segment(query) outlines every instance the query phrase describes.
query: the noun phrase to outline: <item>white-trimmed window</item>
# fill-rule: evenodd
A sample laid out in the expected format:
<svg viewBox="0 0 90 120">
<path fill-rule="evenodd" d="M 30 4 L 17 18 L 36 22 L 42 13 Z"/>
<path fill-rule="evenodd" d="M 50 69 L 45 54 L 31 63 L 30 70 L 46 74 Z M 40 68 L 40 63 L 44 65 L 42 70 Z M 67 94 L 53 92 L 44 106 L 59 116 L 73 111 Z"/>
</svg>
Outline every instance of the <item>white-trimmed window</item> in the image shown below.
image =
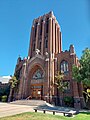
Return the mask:
<svg viewBox="0 0 90 120">
<path fill-rule="evenodd" d="M 64 60 L 63 60 L 60 65 L 61 74 L 62 73 L 68 73 L 69 69 L 68 68 L 68 62 Z"/>
</svg>

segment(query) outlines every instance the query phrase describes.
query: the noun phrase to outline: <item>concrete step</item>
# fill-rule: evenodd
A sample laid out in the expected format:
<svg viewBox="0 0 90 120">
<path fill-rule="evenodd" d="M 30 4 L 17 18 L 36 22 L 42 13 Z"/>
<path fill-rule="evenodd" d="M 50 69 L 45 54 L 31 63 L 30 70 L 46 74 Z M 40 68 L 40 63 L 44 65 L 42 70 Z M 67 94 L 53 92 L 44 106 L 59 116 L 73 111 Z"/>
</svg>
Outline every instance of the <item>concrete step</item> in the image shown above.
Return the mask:
<svg viewBox="0 0 90 120">
<path fill-rule="evenodd" d="M 9 103 L 13 104 L 24 105 L 34 106 L 37 106 L 46 105 L 46 101 L 40 100 L 17 100 Z"/>
<path fill-rule="evenodd" d="M 15 100 L 17 101 L 10 102 L 10 104 L 23 105 L 31 106 L 37 108 L 43 109 L 56 110 L 69 112 L 73 112 L 75 115 L 77 112 L 78 111 L 74 108 L 65 107 L 55 106 L 50 104 L 45 101 L 41 100 Z"/>
</svg>

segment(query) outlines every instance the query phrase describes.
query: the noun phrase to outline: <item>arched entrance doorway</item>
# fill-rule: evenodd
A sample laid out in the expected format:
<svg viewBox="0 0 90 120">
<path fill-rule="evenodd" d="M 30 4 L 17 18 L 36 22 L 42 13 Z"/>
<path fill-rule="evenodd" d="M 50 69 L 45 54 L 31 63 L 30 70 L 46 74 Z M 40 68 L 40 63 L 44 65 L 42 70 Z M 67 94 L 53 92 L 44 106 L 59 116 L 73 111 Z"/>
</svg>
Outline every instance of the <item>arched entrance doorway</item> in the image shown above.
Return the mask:
<svg viewBox="0 0 90 120">
<path fill-rule="evenodd" d="M 42 68 L 38 65 L 35 65 L 31 70 L 30 75 L 31 73 L 30 82 L 30 87 L 31 95 L 32 99 L 43 99 L 43 87 L 44 83 L 43 85 L 44 81 L 44 72 Z"/>
<path fill-rule="evenodd" d="M 33 86 L 32 84 L 31 92 L 32 90 L 31 97 L 32 95 L 32 99 L 43 99 L 43 85 L 38 86 L 37 84 L 37 86 L 35 85 Z"/>
</svg>

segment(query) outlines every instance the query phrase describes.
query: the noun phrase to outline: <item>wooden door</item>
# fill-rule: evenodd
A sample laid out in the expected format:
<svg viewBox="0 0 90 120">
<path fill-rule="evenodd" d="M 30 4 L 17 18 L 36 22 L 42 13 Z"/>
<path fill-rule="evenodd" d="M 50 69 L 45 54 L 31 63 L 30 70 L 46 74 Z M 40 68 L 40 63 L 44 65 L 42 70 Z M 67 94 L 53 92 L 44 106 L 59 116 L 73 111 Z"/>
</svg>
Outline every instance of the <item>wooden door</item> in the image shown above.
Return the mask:
<svg viewBox="0 0 90 120">
<path fill-rule="evenodd" d="M 32 98 L 35 99 L 41 99 L 41 89 L 33 89 L 32 92 Z"/>
</svg>

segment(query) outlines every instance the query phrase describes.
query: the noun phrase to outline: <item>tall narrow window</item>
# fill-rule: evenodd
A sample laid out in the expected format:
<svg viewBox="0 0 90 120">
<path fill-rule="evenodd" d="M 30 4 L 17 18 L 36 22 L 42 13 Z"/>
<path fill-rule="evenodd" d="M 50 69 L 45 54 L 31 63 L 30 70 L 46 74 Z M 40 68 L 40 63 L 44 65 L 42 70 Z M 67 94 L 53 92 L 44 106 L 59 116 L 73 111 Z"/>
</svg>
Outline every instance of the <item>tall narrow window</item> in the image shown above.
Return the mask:
<svg viewBox="0 0 90 120">
<path fill-rule="evenodd" d="M 36 38 L 37 30 L 37 26 L 38 22 L 36 22 L 35 27 L 35 36 Z"/>
<path fill-rule="evenodd" d="M 39 44 L 39 50 L 41 50 L 41 41 Z"/>
<path fill-rule="evenodd" d="M 45 48 L 48 48 L 48 40 L 46 38 Z"/>
<path fill-rule="evenodd" d="M 49 18 L 47 18 L 46 23 L 46 33 L 48 33 L 48 22 Z"/>
<path fill-rule="evenodd" d="M 40 26 L 40 35 L 42 35 L 42 24 L 43 20 L 42 19 Z"/>
<path fill-rule="evenodd" d="M 67 73 L 68 71 L 68 62 L 64 60 L 63 60 L 60 65 L 60 69 L 61 73 Z"/>
<path fill-rule="evenodd" d="M 33 51 L 35 51 L 35 42 L 33 45 Z"/>
</svg>

